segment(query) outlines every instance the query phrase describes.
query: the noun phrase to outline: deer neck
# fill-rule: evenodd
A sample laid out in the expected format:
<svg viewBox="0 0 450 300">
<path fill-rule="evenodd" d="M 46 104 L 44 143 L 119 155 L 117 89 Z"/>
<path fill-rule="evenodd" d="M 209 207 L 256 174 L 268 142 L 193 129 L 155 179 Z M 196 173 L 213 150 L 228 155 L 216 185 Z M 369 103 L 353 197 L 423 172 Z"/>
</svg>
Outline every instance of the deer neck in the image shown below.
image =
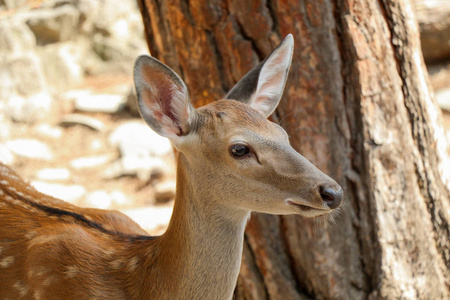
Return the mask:
<svg viewBox="0 0 450 300">
<path fill-rule="evenodd" d="M 231 299 L 238 275 L 242 256 L 243 240 L 245 226 L 250 213 L 246 211 L 239 211 L 234 208 L 220 206 L 214 196 L 215 188 L 205 189 L 206 180 L 202 182 L 202 176 L 194 172 L 183 154 L 178 154 L 177 193 L 172 217 L 166 233 L 160 238 L 162 244 L 170 249 L 166 258 L 176 270 L 172 270 L 176 275 L 178 295 L 177 299 Z"/>
</svg>

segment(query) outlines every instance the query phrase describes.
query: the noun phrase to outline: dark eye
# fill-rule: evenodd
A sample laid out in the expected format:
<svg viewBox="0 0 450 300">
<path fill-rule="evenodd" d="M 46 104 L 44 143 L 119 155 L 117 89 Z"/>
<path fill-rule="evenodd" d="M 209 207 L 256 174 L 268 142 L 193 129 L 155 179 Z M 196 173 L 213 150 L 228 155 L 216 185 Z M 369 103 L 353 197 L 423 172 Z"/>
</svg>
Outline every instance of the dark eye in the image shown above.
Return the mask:
<svg viewBox="0 0 450 300">
<path fill-rule="evenodd" d="M 241 157 L 249 154 L 250 152 L 250 148 L 243 144 L 235 144 L 230 147 L 230 152 L 233 156 L 237 157 Z"/>
</svg>

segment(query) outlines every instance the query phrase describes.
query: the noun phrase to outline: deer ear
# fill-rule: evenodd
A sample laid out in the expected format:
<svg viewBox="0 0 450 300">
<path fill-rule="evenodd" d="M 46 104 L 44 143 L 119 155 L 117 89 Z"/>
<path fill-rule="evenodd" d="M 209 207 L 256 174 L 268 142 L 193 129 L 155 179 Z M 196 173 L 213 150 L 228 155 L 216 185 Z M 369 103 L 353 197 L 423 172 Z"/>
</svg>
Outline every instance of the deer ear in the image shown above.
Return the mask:
<svg viewBox="0 0 450 300">
<path fill-rule="evenodd" d="M 138 105 L 141 114 L 143 118 L 152 129 L 162 136 L 174 139 L 185 135 L 189 132 L 190 124 L 194 110 L 189 100 L 188 91 L 183 81 L 175 72 L 165 65 L 157 60 L 149 56 L 144 55 L 137 58 L 134 68 L 134 80 L 137 93 Z"/>
<path fill-rule="evenodd" d="M 277 107 L 283 93 L 289 70 L 291 63 L 293 51 L 293 37 L 290 33 L 281 44 L 263 61 L 247 73 L 230 91 L 225 98 L 239 101 L 245 103 L 269 117 Z"/>
</svg>

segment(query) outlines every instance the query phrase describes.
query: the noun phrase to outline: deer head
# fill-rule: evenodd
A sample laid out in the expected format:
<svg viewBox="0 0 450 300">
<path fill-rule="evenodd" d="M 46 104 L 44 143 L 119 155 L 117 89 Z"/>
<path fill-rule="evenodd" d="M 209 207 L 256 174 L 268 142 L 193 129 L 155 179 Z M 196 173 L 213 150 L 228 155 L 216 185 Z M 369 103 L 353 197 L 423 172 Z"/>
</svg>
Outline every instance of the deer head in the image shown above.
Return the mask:
<svg viewBox="0 0 450 300">
<path fill-rule="evenodd" d="M 276 108 L 282 96 L 291 62 L 293 50 L 293 38 L 289 34 L 284 41 L 274 50 L 270 56 L 246 74 L 231 90 L 225 98 L 195 110 L 190 102 L 188 90 L 180 77 L 169 68 L 157 60 L 148 56 L 141 56 L 137 61 L 135 67 L 135 81 L 140 111 L 144 119 L 151 128 L 161 135 L 170 139 L 180 155 L 180 161 L 185 171 L 190 177 L 190 189 L 205 201 L 204 205 L 212 204 L 237 210 L 261 212 L 275 214 L 297 214 L 308 217 L 323 215 L 338 207 L 342 201 L 342 188 L 291 147 L 288 136 L 283 128 L 267 119 Z"/>
</svg>

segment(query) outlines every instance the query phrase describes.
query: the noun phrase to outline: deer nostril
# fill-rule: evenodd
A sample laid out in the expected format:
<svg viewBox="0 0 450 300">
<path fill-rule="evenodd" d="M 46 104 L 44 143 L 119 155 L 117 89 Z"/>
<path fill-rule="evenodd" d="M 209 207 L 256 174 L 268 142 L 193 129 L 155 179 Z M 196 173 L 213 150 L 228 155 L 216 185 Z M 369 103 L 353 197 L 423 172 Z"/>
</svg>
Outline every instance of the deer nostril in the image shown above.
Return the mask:
<svg viewBox="0 0 450 300">
<path fill-rule="evenodd" d="M 343 197 L 343 193 L 341 188 L 337 189 L 337 190 L 330 188 L 321 186 L 320 189 L 320 194 L 322 199 L 325 203 L 329 207 L 332 209 L 339 207 L 342 202 Z"/>
</svg>

